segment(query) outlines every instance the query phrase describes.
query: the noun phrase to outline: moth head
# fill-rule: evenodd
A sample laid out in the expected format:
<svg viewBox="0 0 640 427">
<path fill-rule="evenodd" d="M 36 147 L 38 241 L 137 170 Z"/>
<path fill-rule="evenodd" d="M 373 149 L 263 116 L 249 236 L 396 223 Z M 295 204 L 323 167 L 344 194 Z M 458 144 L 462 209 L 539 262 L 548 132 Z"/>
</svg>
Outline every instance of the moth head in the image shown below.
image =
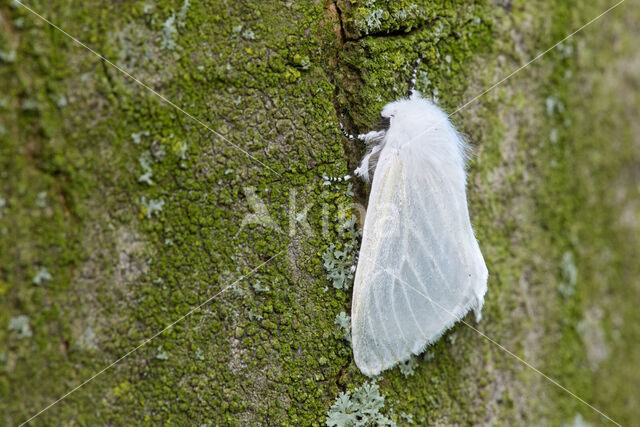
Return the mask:
<svg viewBox="0 0 640 427">
<path fill-rule="evenodd" d="M 397 107 L 397 101 L 386 105 L 381 112 L 381 117 L 380 122 L 385 124 L 385 131 L 389 130 L 394 119 L 398 116 L 399 112 L 398 105 Z"/>
<path fill-rule="evenodd" d="M 435 116 L 440 115 L 438 107 L 429 100 L 422 97 L 417 91 L 408 99 L 401 99 L 387 104 L 382 110 L 381 114 L 382 118 L 388 120 L 389 126 L 393 124 L 399 125 L 402 123 L 406 124 L 415 123 L 422 124 L 426 121 L 430 121 Z"/>
<path fill-rule="evenodd" d="M 388 103 L 383 109 L 381 112 L 381 116 L 382 120 L 386 120 L 390 122 L 398 113 L 399 111 L 398 104 L 399 100 L 394 102 Z"/>
</svg>

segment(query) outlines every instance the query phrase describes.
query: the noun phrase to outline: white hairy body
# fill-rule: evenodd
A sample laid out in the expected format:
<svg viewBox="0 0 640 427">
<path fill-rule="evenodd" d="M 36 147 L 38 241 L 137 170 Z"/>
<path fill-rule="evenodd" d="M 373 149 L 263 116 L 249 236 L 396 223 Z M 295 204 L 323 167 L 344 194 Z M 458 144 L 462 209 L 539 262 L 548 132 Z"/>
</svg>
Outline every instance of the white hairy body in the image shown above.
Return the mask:
<svg viewBox="0 0 640 427">
<path fill-rule="evenodd" d="M 356 364 L 363 373 L 371 376 L 423 352 L 426 346 L 435 341 L 457 321 L 473 309 L 478 321 L 487 288 L 488 272 L 470 223 L 466 198 L 466 144 L 451 124 L 446 113 L 415 91 L 410 98 L 386 104 L 381 114 L 390 121 L 388 130 L 369 133 L 360 137 L 371 147 L 355 174 L 368 181 L 373 177 L 354 285 L 352 308 L 352 345 Z"/>
</svg>

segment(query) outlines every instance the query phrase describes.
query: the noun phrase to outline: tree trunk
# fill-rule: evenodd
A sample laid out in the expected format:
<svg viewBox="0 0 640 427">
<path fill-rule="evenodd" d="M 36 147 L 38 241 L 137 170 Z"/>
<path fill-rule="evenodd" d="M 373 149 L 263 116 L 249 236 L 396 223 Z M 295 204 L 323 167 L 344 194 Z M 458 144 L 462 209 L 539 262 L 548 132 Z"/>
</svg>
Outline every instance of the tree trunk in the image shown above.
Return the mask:
<svg viewBox="0 0 640 427">
<path fill-rule="evenodd" d="M 0 9 L 0 343 L 0 420 L 12 426 L 31 418 L 36 425 L 258 425 L 320 425 L 371 403 L 383 418 L 401 425 L 557 425 L 607 421 L 580 398 L 620 424 L 631 424 L 637 412 L 640 380 L 639 242 L 640 182 L 638 4 L 628 0 L 527 66 L 527 62 L 615 4 L 611 1 L 582 2 L 345 0 L 315 1 L 46 1 L 1 0 Z M 368 188 L 360 183 L 325 184 L 322 175 L 342 176 L 356 166 L 365 148 L 341 136 L 339 122 L 352 134 L 372 130 L 385 103 L 405 96 L 418 57 L 417 90 L 437 100 L 474 147 L 468 179 L 469 212 L 491 276 L 481 323 L 460 323 L 409 365 L 384 372 L 376 381 L 385 403 L 356 401 L 370 380 L 360 374 L 337 318 L 349 314 L 351 299 L 349 272 L 361 223 L 349 221 L 367 199 Z M 335 402 L 341 391 L 352 406 Z"/>
</svg>

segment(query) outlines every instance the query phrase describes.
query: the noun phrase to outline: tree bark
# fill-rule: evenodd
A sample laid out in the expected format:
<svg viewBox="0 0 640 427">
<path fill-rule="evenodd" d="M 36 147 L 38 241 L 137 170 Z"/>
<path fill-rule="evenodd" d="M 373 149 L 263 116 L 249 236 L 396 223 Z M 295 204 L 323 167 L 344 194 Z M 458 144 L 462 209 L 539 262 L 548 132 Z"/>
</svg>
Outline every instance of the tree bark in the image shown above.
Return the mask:
<svg viewBox="0 0 640 427">
<path fill-rule="evenodd" d="M 387 370 L 376 381 L 385 400 L 380 412 L 399 425 L 559 425 L 607 420 L 584 401 L 624 426 L 632 423 L 638 406 L 640 339 L 639 189 L 640 145 L 638 138 L 640 59 L 636 38 L 639 9 L 628 0 L 527 66 L 529 61 L 615 4 L 609 1 L 564 2 L 352 0 L 231 2 L 221 1 L 51 2 L 2 0 L 0 4 L 0 327 L 0 417 L 9 426 L 34 418 L 33 424 L 321 425 L 341 392 L 352 392 L 369 381 L 354 365 L 350 345 L 335 318 L 350 311 L 349 267 L 357 246 L 356 205 L 366 205 L 368 188 L 360 183 L 324 184 L 322 175 L 342 176 L 354 168 L 365 148 L 341 136 L 339 122 L 352 134 L 372 130 L 385 103 L 405 96 L 418 57 L 417 90 L 439 102 L 473 146 L 468 182 L 469 212 L 491 275 L 481 323 L 458 324 L 408 368 Z"/>
</svg>

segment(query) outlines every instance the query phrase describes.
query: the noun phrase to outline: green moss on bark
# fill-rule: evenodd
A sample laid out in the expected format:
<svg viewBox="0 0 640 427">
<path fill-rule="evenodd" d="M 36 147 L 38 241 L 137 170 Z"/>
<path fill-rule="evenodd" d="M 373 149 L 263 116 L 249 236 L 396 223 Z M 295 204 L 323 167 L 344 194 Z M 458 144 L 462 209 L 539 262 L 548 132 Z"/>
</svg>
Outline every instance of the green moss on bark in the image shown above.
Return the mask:
<svg viewBox="0 0 640 427">
<path fill-rule="evenodd" d="M 370 129 L 384 104 L 405 94 L 412 69 L 419 56 L 418 89 L 451 111 L 607 7 L 603 4 L 553 6 L 538 2 L 505 6 L 483 1 L 420 3 L 401 1 L 302 3 L 192 2 L 182 15 L 183 1 L 58 4 L 35 1 L 28 4 L 219 133 L 210 132 L 10 1 L 0 3 L 0 51 L 16 54 L 0 57 L 0 213 L 0 302 L 0 413 L 7 424 L 19 423 L 218 292 L 218 297 L 40 416 L 41 423 L 178 424 L 243 425 L 247 424 L 320 425 L 338 393 L 364 384 L 335 316 L 350 309 L 350 291 L 332 289 L 322 265 L 322 253 L 332 244 L 341 245 L 344 220 L 354 198 L 344 186 L 323 186 L 322 174 L 343 174 L 356 163 L 362 149 L 343 140 L 336 124 L 342 120 L 353 132 Z M 637 277 L 638 152 L 632 136 L 639 99 L 628 89 L 637 83 L 638 66 L 629 30 L 635 13 L 618 10 L 453 117 L 475 147 L 469 182 L 470 211 L 491 275 L 481 330 L 623 424 L 631 420 L 636 403 L 633 390 L 640 381 L 631 367 L 638 364 Z M 409 413 L 417 424 L 524 423 L 563 424 L 579 413 L 597 423 L 597 415 L 460 324 L 421 357 L 410 378 L 394 368 L 378 382 L 397 423 L 404 424 Z M 246 188 L 251 187 L 274 222 L 266 227 L 241 221 L 255 212 Z M 561 292 L 564 254 L 571 254 L 578 278 L 570 295 Z M 24 337 L 8 326 L 17 316 L 27 316 L 32 337 Z M 140 181 L 142 155 L 152 173 L 152 184 Z M 141 198 L 165 203 L 151 216 Z M 42 267 L 52 279 L 33 283 Z M 359 185 L 354 199 L 364 201 L 367 189 Z M 251 275 L 250 271 L 275 255 L 275 259 Z M 172 14 L 175 31 L 164 31 Z"/>
</svg>

